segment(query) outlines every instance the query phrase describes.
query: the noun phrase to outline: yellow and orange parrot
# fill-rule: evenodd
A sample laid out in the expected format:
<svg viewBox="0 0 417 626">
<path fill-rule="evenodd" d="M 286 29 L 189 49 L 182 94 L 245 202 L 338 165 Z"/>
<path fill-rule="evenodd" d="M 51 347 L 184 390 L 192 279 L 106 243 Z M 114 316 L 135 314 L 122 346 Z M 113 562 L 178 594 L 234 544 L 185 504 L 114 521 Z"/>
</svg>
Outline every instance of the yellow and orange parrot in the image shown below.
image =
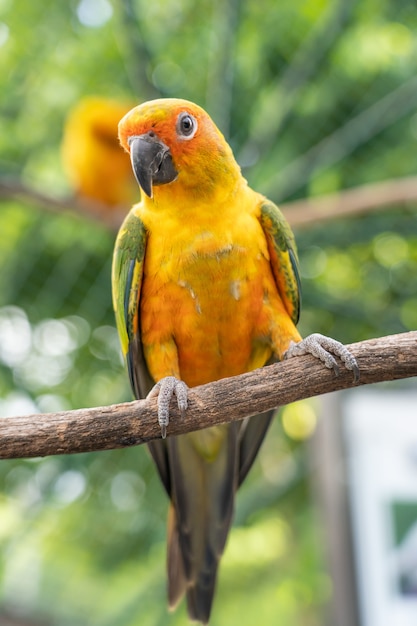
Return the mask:
<svg viewBox="0 0 417 626">
<path fill-rule="evenodd" d="M 194 103 L 178 99 L 159 99 L 142 104 L 128 113 L 119 124 L 119 140 L 129 156 L 144 199 L 129 212 L 116 239 L 113 267 L 113 298 L 117 324 L 135 397 L 158 395 L 158 417 L 163 437 L 149 446 L 170 501 L 168 524 L 168 595 L 171 608 L 186 594 L 190 619 L 208 624 L 219 563 L 234 512 L 235 493 L 251 467 L 269 425 L 273 412 L 181 436 L 165 438 L 171 399 L 175 394 L 180 411 L 187 411 L 187 388 L 252 370 L 273 361 L 309 351 L 338 373 L 333 351 L 358 378 L 359 372 L 355 359 L 341 343 L 318 334 L 302 340 L 296 328 L 301 300 L 294 237 L 281 212 L 273 203 L 249 187 L 224 138 L 206 112 Z"/>
<path fill-rule="evenodd" d="M 139 195 L 128 157 L 121 151 L 117 136 L 118 122 L 133 105 L 97 96 L 86 96 L 71 110 L 66 120 L 61 147 L 62 161 L 69 180 L 76 193 L 84 198 L 96 201 L 101 204 L 103 211 L 109 213 L 116 207 L 129 207 L 137 200 Z"/>
</svg>

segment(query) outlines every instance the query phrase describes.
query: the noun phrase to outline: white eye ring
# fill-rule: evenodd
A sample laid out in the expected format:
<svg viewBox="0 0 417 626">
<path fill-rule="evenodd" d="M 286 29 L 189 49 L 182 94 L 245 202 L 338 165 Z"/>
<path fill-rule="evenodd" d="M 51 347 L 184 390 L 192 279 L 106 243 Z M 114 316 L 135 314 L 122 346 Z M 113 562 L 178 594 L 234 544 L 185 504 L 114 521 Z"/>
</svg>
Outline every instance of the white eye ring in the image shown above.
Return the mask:
<svg viewBox="0 0 417 626">
<path fill-rule="evenodd" d="M 197 121 L 191 114 L 187 112 L 182 112 L 178 117 L 176 127 L 177 133 L 180 138 L 184 139 L 189 140 L 193 138 L 197 130 L 198 126 Z"/>
</svg>

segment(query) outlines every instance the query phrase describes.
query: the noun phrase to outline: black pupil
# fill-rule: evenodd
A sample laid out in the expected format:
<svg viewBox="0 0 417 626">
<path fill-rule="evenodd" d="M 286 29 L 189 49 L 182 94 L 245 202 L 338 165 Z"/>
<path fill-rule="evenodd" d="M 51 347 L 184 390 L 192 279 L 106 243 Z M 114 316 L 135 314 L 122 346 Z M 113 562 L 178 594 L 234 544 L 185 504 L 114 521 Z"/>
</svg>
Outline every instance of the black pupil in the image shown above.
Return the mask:
<svg viewBox="0 0 417 626">
<path fill-rule="evenodd" d="M 184 133 L 184 134 L 188 134 L 192 131 L 193 127 L 193 122 L 191 117 L 190 116 L 186 116 L 182 119 L 181 126 L 182 124 L 182 129 Z"/>
</svg>

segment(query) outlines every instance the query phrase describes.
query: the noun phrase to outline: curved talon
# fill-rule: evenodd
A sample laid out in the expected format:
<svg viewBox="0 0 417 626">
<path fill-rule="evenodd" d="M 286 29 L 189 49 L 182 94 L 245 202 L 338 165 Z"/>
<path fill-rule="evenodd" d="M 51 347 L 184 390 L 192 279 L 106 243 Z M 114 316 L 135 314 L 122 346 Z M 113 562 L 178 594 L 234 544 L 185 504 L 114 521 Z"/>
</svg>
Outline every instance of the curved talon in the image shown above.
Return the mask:
<svg viewBox="0 0 417 626">
<path fill-rule="evenodd" d="M 188 405 L 188 386 L 182 381 L 173 376 L 169 376 L 163 378 L 157 382 L 148 395 L 147 398 L 151 398 L 157 396 L 158 414 L 158 422 L 161 428 L 161 435 L 164 440 L 166 437 L 166 430 L 169 423 L 169 409 L 171 400 L 175 394 L 177 398 L 177 405 L 182 417 L 183 417 Z"/>
<path fill-rule="evenodd" d="M 298 343 L 291 342 L 290 346 L 284 356 L 285 360 L 299 355 L 310 354 L 321 360 L 327 368 L 332 369 L 337 377 L 339 374 L 339 368 L 335 359 L 331 353 L 337 355 L 342 361 L 347 369 L 353 372 L 354 382 L 358 382 L 360 375 L 359 367 L 355 358 L 349 350 L 340 342 L 331 338 L 318 333 L 310 335 Z"/>
</svg>

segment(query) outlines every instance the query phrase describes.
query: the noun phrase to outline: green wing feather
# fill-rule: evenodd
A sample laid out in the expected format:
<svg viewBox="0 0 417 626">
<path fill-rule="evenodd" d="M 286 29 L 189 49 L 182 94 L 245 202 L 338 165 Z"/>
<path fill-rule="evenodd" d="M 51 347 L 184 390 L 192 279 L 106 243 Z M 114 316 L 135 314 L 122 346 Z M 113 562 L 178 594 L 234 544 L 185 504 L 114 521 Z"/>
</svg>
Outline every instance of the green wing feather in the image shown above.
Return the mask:
<svg viewBox="0 0 417 626">
<path fill-rule="evenodd" d="M 267 241 L 271 266 L 277 287 L 286 310 L 295 324 L 298 322 L 301 297 L 298 262 L 294 237 L 289 225 L 278 207 L 264 198 L 260 212 L 260 221 Z M 274 411 L 269 412 L 254 416 L 244 421 L 240 433 L 240 449 L 238 475 L 238 485 L 242 483 L 252 465 L 261 445 L 270 424 Z"/>
<path fill-rule="evenodd" d="M 130 212 L 123 223 L 117 236 L 113 258 L 112 279 L 113 301 L 117 327 L 124 355 L 126 359 L 132 388 L 136 398 L 144 397 L 154 382 L 149 380 L 150 384 L 143 384 L 145 379 L 150 378 L 144 361 L 140 344 L 140 331 L 139 304 L 143 273 L 146 245 L 146 230 L 142 221 L 136 216 L 134 212 Z"/>
<path fill-rule="evenodd" d="M 298 324 L 301 302 L 301 292 L 298 261 L 294 236 L 290 227 L 284 216 L 277 206 L 266 199 L 261 207 L 260 221 L 267 240 L 270 257 L 271 265 L 279 293 L 286 309 L 294 323 Z"/>
<path fill-rule="evenodd" d="M 140 324 L 140 298 L 146 247 L 147 234 L 144 224 L 134 213 L 130 212 L 121 227 L 116 240 L 113 262 L 112 275 L 113 307 L 115 311 L 116 323 L 124 355 L 126 359 L 132 389 L 136 398 L 145 398 L 156 382 L 150 376 L 144 357 L 141 343 Z M 155 441 L 148 444 L 158 469 L 162 481 L 169 495 L 171 491 L 171 485 L 168 465 L 166 445 L 164 441 Z"/>
</svg>

